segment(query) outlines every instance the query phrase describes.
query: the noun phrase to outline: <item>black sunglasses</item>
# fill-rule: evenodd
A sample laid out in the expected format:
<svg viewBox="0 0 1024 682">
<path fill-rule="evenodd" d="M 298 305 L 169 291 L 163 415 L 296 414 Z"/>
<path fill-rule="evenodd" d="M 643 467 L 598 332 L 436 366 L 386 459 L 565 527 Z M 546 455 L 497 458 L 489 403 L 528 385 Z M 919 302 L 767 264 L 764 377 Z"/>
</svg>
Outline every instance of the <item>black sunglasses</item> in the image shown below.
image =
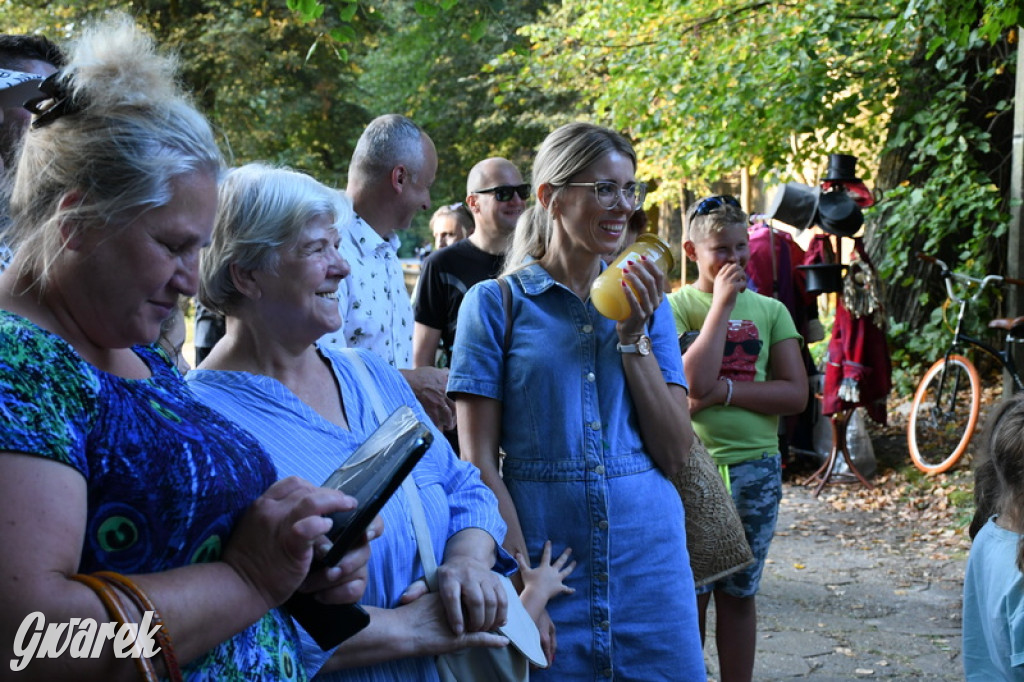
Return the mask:
<svg viewBox="0 0 1024 682">
<path fill-rule="evenodd" d="M 493 193 L 497 202 L 507 202 L 511 200 L 514 194 L 519 196 L 520 199 L 525 201 L 529 196 L 531 188 L 530 184 L 526 183 L 517 186 L 513 185 L 502 185 L 484 189 L 476 190 L 471 193 L 478 194 Z"/>
<path fill-rule="evenodd" d="M 731 356 L 734 352 L 737 346 L 741 347 L 748 355 L 754 356 L 758 355 L 763 345 L 763 341 L 759 339 L 749 339 L 741 341 L 725 341 L 724 356 Z"/>
<path fill-rule="evenodd" d="M 718 209 L 728 205 L 737 208 L 741 208 L 739 201 L 731 195 L 717 195 L 705 198 L 698 203 L 690 216 L 692 217 L 707 215 Z"/>
</svg>

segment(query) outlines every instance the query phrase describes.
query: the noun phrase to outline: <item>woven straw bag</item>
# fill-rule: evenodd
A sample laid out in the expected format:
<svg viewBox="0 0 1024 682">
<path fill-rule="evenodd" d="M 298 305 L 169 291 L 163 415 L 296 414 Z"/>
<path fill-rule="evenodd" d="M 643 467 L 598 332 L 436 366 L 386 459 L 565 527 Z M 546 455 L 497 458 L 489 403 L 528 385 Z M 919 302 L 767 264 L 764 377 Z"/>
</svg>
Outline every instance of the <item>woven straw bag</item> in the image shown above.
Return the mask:
<svg viewBox="0 0 1024 682">
<path fill-rule="evenodd" d="M 753 564 L 754 558 L 746 538 L 738 512 L 716 466 L 699 438 L 695 434 L 689 457 L 682 470 L 671 479 L 681 497 L 685 510 L 686 542 L 696 587 L 706 585 Z"/>
</svg>

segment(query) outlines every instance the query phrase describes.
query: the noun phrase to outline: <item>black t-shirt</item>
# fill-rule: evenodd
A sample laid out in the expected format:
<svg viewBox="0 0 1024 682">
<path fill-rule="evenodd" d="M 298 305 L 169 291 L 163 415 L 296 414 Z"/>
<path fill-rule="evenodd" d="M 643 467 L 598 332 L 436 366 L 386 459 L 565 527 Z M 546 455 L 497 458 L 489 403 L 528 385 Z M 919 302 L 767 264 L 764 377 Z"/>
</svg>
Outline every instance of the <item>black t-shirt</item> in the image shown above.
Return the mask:
<svg viewBox="0 0 1024 682">
<path fill-rule="evenodd" d="M 446 366 L 450 365 L 451 355 L 455 334 L 458 311 L 464 296 L 470 287 L 478 282 L 495 277 L 499 273 L 504 255 L 493 255 L 480 250 L 469 239 L 463 239 L 428 256 L 423 263 L 413 307 L 415 321 L 441 331 L 441 341 L 440 346 L 444 353 Z"/>
</svg>

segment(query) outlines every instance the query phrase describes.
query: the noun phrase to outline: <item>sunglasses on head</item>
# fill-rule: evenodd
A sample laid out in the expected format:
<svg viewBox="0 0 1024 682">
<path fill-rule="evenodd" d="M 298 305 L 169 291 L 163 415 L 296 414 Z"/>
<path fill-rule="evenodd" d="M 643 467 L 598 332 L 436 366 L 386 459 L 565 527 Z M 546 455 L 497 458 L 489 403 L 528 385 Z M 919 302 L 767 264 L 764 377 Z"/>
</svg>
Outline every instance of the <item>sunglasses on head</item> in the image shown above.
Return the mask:
<svg viewBox="0 0 1024 682">
<path fill-rule="evenodd" d="M 520 185 L 502 185 L 484 189 L 476 190 L 472 194 L 483 194 L 492 193 L 498 202 L 507 202 L 511 200 L 513 195 L 517 195 L 520 199 L 525 201 L 529 196 L 531 188 L 531 184 L 525 183 Z"/>
<path fill-rule="evenodd" d="M 731 195 L 718 195 L 705 198 L 698 203 L 691 216 L 694 217 L 707 215 L 727 205 L 737 208 L 741 208 L 739 201 Z"/>
</svg>

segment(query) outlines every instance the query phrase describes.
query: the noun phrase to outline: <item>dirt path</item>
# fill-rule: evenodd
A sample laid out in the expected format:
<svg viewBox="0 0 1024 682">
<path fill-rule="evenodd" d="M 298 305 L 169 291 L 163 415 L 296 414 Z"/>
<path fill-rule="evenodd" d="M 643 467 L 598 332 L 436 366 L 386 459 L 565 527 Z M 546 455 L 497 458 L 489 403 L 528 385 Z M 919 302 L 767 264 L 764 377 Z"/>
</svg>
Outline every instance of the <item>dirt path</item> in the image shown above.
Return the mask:
<svg viewBox="0 0 1024 682">
<path fill-rule="evenodd" d="M 923 515 L 915 523 L 905 507 L 918 505 L 893 493 L 904 485 L 884 477 L 878 490 L 869 492 L 857 486 L 830 486 L 816 499 L 809 488 L 787 482 L 777 532 L 758 599 L 760 631 L 754 679 L 763 682 L 796 679 L 827 681 L 874 679 L 951 681 L 963 679 L 960 658 L 960 601 L 967 545 L 961 533 L 935 515 Z M 717 680 L 717 663 L 711 641 L 706 647 L 710 680 Z"/>
</svg>

